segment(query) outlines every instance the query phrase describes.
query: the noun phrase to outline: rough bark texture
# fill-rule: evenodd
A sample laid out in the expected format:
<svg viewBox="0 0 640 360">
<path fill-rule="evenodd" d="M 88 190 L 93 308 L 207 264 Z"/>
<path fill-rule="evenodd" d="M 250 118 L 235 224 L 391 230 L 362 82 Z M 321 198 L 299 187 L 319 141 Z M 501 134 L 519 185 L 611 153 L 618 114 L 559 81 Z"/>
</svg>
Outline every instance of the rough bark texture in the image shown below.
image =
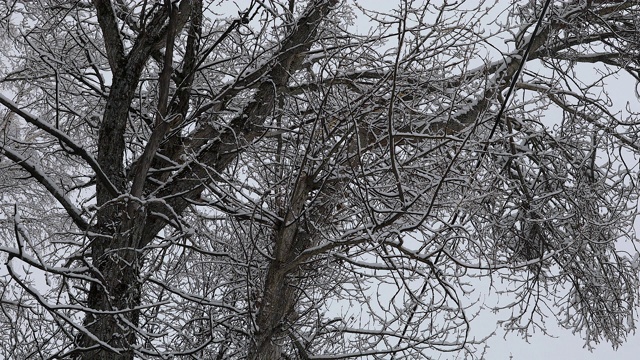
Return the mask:
<svg viewBox="0 0 640 360">
<path fill-rule="evenodd" d="M 299 231 L 299 223 L 312 183 L 307 174 L 301 173 L 288 204 L 284 222 L 275 229 L 273 238 L 274 244 L 274 258 L 270 264 L 266 275 L 260 308 L 257 316 L 256 325 L 255 342 L 250 352 L 249 359 L 254 360 L 273 360 L 281 358 L 281 348 L 278 341 L 286 336 L 289 318 L 295 311 L 294 307 L 296 302 L 296 282 L 289 276 L 287 265 L 308 245 L 307 240 Z"/>
<path fill-rule="evenodd" d="M 96 239 L 92 247 L 92 253 L 97 277 L 103 285 L 92 285 L 88 299 L 88 305 L 96 312 L 87 314 L 85 321 L 86 328 L 97 338 L 109 345 L 112 349 L 101 346 L 95 350 L 84 352 L 81 358 L 85 360 L 95 359 L 122 360 L 134 358 L 132 346 L 136 344 L 136 334 L 135 329 L 138 325 L 139 320 L 140 290 L 141 284 L 139 277 L 142 256 L 136 245 L 136 240 L 141 237 L 140 231 L 145 219 L 144 209 L 140 209 L 136 217 L 124 222 L 111 239 Z M 85 336 L 81 344 L 86 347 L 90 347 L 98 345 Z"/>
<path fill-rule="evenodd" d="M 118 360 L 133 359 L 134 354 L 132 346 L 136 344 L 136 328 L 139 322 L 140 286 L 139 275 L 142 258 L 139 245 L 146 216 L 144 207 L 131 213 L 127 202 L 116 200 L 104 185 L 99 182 L 96 187 L 98 211 L 95 231 L 101 235 L 92 238 L 91 247 L 94 275 L 101 284 L 91 282 L 86 305 L 94 311 L 87 314 L 84 324 L 93 337 L 81 333 L 79 341 L 80 347 L 96 349 L 82 353 L 81 358 L 87 360 L 91 359 Z M 124 154 L 125 150 L 124 135 L 131 103 L 143 69 L 153 49 L 160 41 L 166 31 L 164 23 L 167 17 L 167 10 L 161 9 L 155 13 L 146 31 L 141 33 L 130 52 L 125 57 L 111 2 L 102 0 L 94 0 L 113 76 L 113 83 L 103 114 L 99 132 L 97 162 L 118 191 L 125 192 Z"/>
</svg>

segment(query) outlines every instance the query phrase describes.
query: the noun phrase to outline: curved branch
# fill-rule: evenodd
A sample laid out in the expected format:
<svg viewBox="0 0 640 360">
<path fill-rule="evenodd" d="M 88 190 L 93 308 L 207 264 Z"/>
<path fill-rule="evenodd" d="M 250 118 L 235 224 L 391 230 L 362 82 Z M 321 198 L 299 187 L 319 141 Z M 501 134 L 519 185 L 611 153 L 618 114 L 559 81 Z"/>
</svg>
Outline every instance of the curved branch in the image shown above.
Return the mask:
<svg viewBox="0 0 640 360">
<path fill-rule="evenodd" d="M 0 93 L 0 103 L 29 123 L 53 136 L 73 151 L 72 154 L 78 155 L 80 157 L 90 166 L 95 173 L 98 180 L 109 192 L 114 197 L 118 196 L 119 192 L 103 171 L 97 161 L 83 148 L 77 144 L 69 137 L 66 134 L 52 126 L 45 121 L 22 109 L 15 103 Z"/>
<path fill-rule="evenodd" d="M 31 175 L 39 183 L 47 189 L 48 191 L 63 207 L 79 229 L 85 231 L 89 229 L 89 225 L 82 217 L 82 213 L 64 194 L 63 190 L 58 187 L 38 166 L 30 161 L 22 155 L 1 144 L 0 148 L 3 154 Z"/>
</svg>

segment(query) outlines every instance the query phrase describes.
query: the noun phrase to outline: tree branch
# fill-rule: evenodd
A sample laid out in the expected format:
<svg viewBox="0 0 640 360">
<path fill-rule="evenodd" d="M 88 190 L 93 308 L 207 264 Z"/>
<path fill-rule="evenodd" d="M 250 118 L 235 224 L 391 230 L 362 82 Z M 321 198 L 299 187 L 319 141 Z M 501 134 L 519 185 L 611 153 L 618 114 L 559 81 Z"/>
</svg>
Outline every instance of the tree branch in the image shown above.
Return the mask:
<svg viewBox="0 0 640 360">
<path fill-rule="evenodd" d="M 39 166 L 28 160 L 26 157 L 3 145 L 0 145 L 0 148 L 5 156 L 21 167 L 24 170 L 30 174 L 34 179 L 48 190 L 48 191 L 63 207 L 79 229 L 85 231 L 89 229 L 89 225 L 82 217 L 82 211 L 75 206 L 64 194 L 63 190 L 58 187 L 42 170 Z"/>
<path fill-rule="evenodd" d="M 83 148 L 76 143 L 64 133 L 49 124 L 45 121 L 33 115 L 22 109 L 15 103 L 0 93 L 0 103 L 21 117 L 26 121 L 31 124 L 53 136 L 66 146 L 73 150 L 72 154 L 80 156 L 92 169 L 95 173 L 98 181 L 108 190 L 111 195 L 115 197 L 120 194 L 114 185 L 105 174 L 97 162 L 96 159 Z"/>
<path fill-rule="evenodd" d="M 121 39 L 116 18 L 115 12 L 109 0 L 93 0 L 93 3 L 97 11 L 98 22 L 99 22 L 103 34 L 108 61 L 113 72 L 116 73 L 120 71 L 125 55 L 124 47 Z"/>
</svg>

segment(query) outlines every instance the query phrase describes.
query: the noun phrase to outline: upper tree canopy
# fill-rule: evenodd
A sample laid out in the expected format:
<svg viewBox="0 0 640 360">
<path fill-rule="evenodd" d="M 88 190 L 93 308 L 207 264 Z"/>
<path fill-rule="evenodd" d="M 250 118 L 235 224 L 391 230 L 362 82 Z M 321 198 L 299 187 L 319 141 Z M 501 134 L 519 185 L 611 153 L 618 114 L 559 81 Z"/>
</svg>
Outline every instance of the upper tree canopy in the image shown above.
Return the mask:
<svg viewBox="0 0 640 360">
<path fill-rule="evenodd" d="M 0 353 L 7 359 L 46 358 L 117 359 L 259 359 L 424 358 L 451 351 L 479 357 L 484 340 L 469 335 L 478 308 L 503 310 L 502 327 L 525 335 L 555 322 L 583 337 L 589 346 L 605 340 L 617 347 L 635 327 L 640 282 L 633 224 L 637 210 L 640 119 L 637 104 L 620 101 L 640 78 L 640 4 L 636 1 L 421 1 L 399 0 L 380 11 L 378 2 L 254 0 L 233 2 L 198 0 L 13 0 L 0 2 L 0 245 L 5 260 L 0 279 Z M 490 291 L 500 294 L 502 306 L 486 302 L 475 286 L 490 279 Z"/>
</svg>

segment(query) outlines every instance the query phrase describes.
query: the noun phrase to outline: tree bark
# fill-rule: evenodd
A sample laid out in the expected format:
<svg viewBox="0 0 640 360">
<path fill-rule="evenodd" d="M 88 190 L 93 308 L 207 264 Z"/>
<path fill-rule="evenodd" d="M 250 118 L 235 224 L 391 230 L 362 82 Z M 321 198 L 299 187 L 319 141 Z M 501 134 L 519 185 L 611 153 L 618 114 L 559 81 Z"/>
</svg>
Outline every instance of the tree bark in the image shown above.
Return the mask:
<svg viewBox="0 0 640 360">
<path fill-rule="evenodd" d="M 286 332 L 291 316 L 295 312 L 296 296 L 296 285 L 288 275 L 291 271 L 287 265 L 303 250 L 309 245 L 308 240 L 299 231 L 299 220 L 302 215 L 306 201 L 312 186 L 312 180 L 304 172 L 299 175 L 297 183 L 289 201 L 289 209 L 286 214 L 284 221 L 274 232 L 274 258 L 269 265 L 265 280 L 260 307 L 257 315 L 255 337 L 248 359 L 254 360 L 276 360 L 281 358 L 281 347 L 278 340 L 286 336 Z"/>
<path fill-rule="evenodd" d="M 102 285 L 92 284 L 88 298 L 88 306 L 96 312 L 88 313 L 85 319 L 85 327 L 98 339 L 109 345 L 111 349 L 104 346 L 82 353 L 82 359 L 129 360 L 134 358 L 133 347 L 136 343 L 136 331 L 139 321 L 139 313 L 141 283 L 139 280 L 140 268 L 142 264 L 142 254 L 137 247 L 146 215 L 144 208 L 139 208 L 135 217 L 126 221 L 111 239 L 95 239 L 92 248 L 93 264 Z M 84 334 L 82 338 L 81 344 L 84 348 L 98 345 Z M 126 213 L 126 209 L 122 206 L 121 213 Z"/>
<path fill-rule="evenodd" d="M 86 332 L 79 335 L 78 342 L 83 351 L 79 357 L 84 360 L 131 360 L 135 357 L 133 347 L 136 343 L 136 332 L 139 321 L 139 307 L 141 302 L 139 274 L 143 258 L 140 246 L 146 218 L 146 209 L 138 205 L 135 199 L 116 199 L 105 185 L 98 181 L 96 186 L 98 213 L 94 231 L 100 235 L 92 237 L 90 246 L 93 270 L 93 276 L 99 281 L 91 282 L 87 299 L 88 310 L 84 322 Z M 154 13 L 146 30 L 140 33 L 129 53 L 125 55 L 111 2 L 104 0 L 94 0 L 100 26 L 104 36 L 107 55 L 113 76 L 113 81 L 99 130 L 97 163 L 120 193 L 126 193 L 124 166 L 125 142 L 124 136 L 131 103 L 142 72 L 153 50 L 159 46 L 167 29 L 166 21 L 169 11 L 162 7 Z"/>
</svg>

